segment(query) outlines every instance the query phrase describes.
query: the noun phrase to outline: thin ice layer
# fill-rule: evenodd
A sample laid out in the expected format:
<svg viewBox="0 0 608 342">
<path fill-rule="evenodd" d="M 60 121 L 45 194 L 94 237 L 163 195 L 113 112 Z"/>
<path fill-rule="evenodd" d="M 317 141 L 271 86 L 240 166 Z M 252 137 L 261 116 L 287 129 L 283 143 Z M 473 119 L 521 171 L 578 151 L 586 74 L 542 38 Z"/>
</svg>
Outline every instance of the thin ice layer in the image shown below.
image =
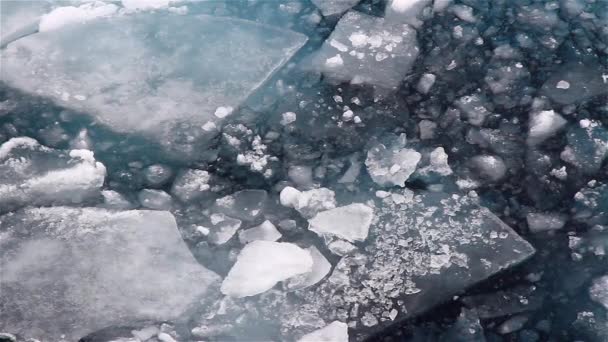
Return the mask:
<svg viewBox="0 0 608 342">
<path fill-rule="evenodd" d="M 353 340 L 362 340 L 374 332 L 405 318 L 409 318 L 419 314 L 473 285 L 528 258 L 534 253 L 534 249 L 488 210 L 477 205 L 475 197 L 422 192 L 409 201 L 400 202 L 384 201 L 371 196 L 364 202 L 370 205 L 375 202 L 374 217 L 366 241 L 334 263 L 331 274 L 313 286 L 292 292 L 271 290 L 258 297 L 234 300 L 229 307 L 211 304 L 198 323 L 210 331 L 217 327 L 228 327 L 224 332 L 238 340 L 248 337 L 247 327 L 263 326 L 267 339 L 290 340 L 322 328 L 334 320 L 350 322 Z M 216 315 L 214 310 L 222 310 L 223 315 Z"/>
<path fill-rule="evenodd" d="M 297 33 L 242 20 L 217 17 L 180 15 L 163 12 L 153 13 L 148 12 L 105 18 L 96 18 L 83 23 L 67 24 L 57 29 L 28 36 L 9 44 L 2 54 L 1 80 L 11 86 L 32 94 L 50 98 L 60 105 L 89 114 L 115 131 L 143 133 L 179 153 L 194 153 L 191 140 L 204 141 L 218 132 L 205 131 L 202 126 L 209 127 L 211 123 L 217 124 L 227 116 L 218 114 L 218 108 L 236 108 L 276 70 L 286 62 L 306 41 L 306 37 Z M 189 131 L 190 138 L 185 143 L 175 131 Z M 177 149 L 180 143 L 188 146 Z"/>
<path fill-rule="evenodd" d="M 99 194 L 106 174 L 106 169 L 103 164 L 95 160 L 91 151 L 83 150 L 62 151 L 53 149 L 40 145 L 36 140 L 25 137 L 20 137 L 9 140 L 0 146 L 0 213 L 9 211 L 27 205 L 40 205 L 75 204 L 83 202 Z"/>
<path fill-rule="evenodd" d="M 185 311 L 189 305 L 206 292 L 209 286 L 219 281 L 218 276 L 197 263 L 180 236 L 173 217 L 169 212 L 139 210 L 118 212 L 101 209 L 79 209 L 63 207 L 32 208 L 0 217 L 0 306 L 3 310 L 0 331 L 6 331 L 45 341 L 59 341 L 62 334 L 67 341 L 75 341 L 99 329 L 114 325 L 126 325 L 135 320 L 173 320 Z"/>
</svg>

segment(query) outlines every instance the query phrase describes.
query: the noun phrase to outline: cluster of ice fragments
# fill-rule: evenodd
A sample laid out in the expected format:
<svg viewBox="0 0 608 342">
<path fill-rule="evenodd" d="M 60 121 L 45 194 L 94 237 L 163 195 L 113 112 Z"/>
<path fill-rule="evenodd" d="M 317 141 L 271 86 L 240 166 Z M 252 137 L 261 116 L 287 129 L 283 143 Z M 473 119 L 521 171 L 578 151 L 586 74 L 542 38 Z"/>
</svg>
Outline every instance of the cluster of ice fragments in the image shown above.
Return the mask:
<svg viewBox="0 0 608 342">
<path fill-rule="evenodd" d="M 546 300 L 573 308 L 550 313 L 570 323 L 587 338 L 608 339 L 605 255 L 608 248 L 608 186 L 606 164 L 608 145 L 605 98 L 608 93 L 604 5 L 584 0 L 491 2 L 460 0 L 313 0 L 309 2 L 191 2 L 164 0 L 138 0 L 79 2 L 19 2 L 1 1 L 0 149 L 0 339 L 74 340 L 101 331 L 129 325 L 125 341 L 252 340 L 321 341 L 363 340 L 446 301 L 463 308 L 437 340 L 540 340 L 559 335 L 547 321 L 537 319 Z M 525 284 L 460 296 L 466 289 L 528 259 L 536 250 L 492 212 L 543 249 L 535 262 L 549 265 L 525 274 Z M 552 266 L 572 269 L 574 281 L 552 273 Z M 75 116 L 94 119 L 80 128 Z M 154 152 L 137 149 L 140 137 Z M 585 300 L 576 303 L 573 293 L 584 293 Z M 546 295 L 548 287 L 563 289 L 551 296 Z"/>
</svg>

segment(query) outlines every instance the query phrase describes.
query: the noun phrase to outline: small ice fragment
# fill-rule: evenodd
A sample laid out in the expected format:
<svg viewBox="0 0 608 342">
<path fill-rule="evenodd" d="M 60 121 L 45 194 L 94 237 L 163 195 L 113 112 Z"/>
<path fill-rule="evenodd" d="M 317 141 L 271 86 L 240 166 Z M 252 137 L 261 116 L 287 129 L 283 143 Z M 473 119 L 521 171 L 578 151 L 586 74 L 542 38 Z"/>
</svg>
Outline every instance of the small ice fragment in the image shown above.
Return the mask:
<svg viewBox="0 0 608 342">
<path fill-rule="evenodd" d="M 312 268 L 310 272 L 293 277 L 288 280 L 285 285 L 288 290 L 293 290 L 305 288 L 316 284 L 324 278 L 329 273 L 331 269 L 331 265 L 324 255 L 314 246 L 307 248 L 310 253 L 313 260 L 313 264 Z"/>
<path fill-rule="evenodd" d="M 545 213 L 528 213 L 526 217 L 527 223 L 529 228 L 531 232 L 536 233 L 546 231 L 558 230 L 564 227 L 566 221 L 565 217 L 559 214 Z"/>
<path fill-rule="evenodd" d="M 297 120 L 297 116 L 296 113 L 292 112 L 286 112 L 282 114 L 282 118 L 280 122 L 282 126 L 283 125 L 288 125 L 296 121 Z"/>
<path fill-rule="evenodd" d="M 301 194 L 302 193 L 298 190 L 292 187 L 286 186 L 288 187 L 283 188 L 283 189 L 280 194 L 280 202 L 282 206 L 294 208 L 297 206 L 299 198 Z"/>
<path fill-rule="evenodd" d="M 230 217 L 220 213 L 220 214 L 215 213 L 211 215 L 210 219 L 212 224 L 213 225 L 209 231 L 208 237 L 208 241 L 216 245 L 221 245 L 229 241 L 240 227 L 242 223 L 241 220 Z"/>
<path fill-rule="evenodd" d="M 436 81 L 436 77 L 434 74 L 426 73 L 424 74 L 423 74 L 418 83 L 416 88 L 419 92 L 423 94 L 427 94 Z"/>
<path fill-rule="evenodd" d="M 220 106 L 215 110 L 214 114 L 216 117 L 221 119 L 233 113 L 233 107 L 227 106 Z"/>
<path fill-rule="evenodd" d="M 340 237 L 350 241 L 362 241 L 367 238 L 370 225 L 374 216 L 372 208 L 360 203 L 355 203 L 349 205 L 327 210 L 319 213 L 309 220 L 309 229 L 320 235 L 332 235 Z"/>
<path fill-rule="evenodd" d="M 349 342 L 348 331 L 348 324 L 338 321 L 334 321 L 325 327 L 305 335 L 297 341 L 300 342 L 320 342 L 324 341 L 331 342 Z"/>
<path fill-rule="evenodd" d="M 171 189 L 171 194 L 178 198 L 181 202 L 189 202 L 198 198 L 204 193 L 210 191 L 210 187 L 209 183 L 210 179 L 210 175 L 207 171 L 195 169 L 187 169 L 187 170 L 180 172 L 176 178 Z"/>
<path fill-rule="evenodd" d="M 354 114 L 352 110 L 346 110 L 342 115 L 343 120 L 345 121 L 349 121 L 353 118 Z"/>
<path fill-rule="evenodd" d="M 294 244 L 265 241 L 253 241 L 245 246 L 238 256 L 236 262 L 222 283 L 221 288 L 221 292 L 226 295 L 239 298 L 256 295 L 264 292 L 275 286 L 279 282 L 300 274 L 312 271 L 313 261 L 310 252 L 301 248 Z"/>
<path fill-rule="evenodd" d="M 282 234 L 277 230 L 274 224 L 268 220 L 266 220 L 258 226 L 239 232 L 239 241 L 244 244 L 254 241 L 260 240 L 267 241 L 276 241 L 281 238 Z"/>
<path fill-rule="evenodd" d="M 570 87 L 570 83 L 566 81 L 562 80 L 561 80 L 556 84 L 556 88 L 561 89 L 569 89 Z"/>
<path fill-rule="evenodd" d="M 313 181 L 313 169 L 309 166 L 304 166 L 294 165 L 289 167 L 288 174 L 289 179 L 299 186 L 309 186 Z"/>
<path fill-rule="evenodd" d="M 600 304 L 608 310 L 608 275 L 606 275 L 601 277 L 594 279 L 590 288 L 589 289 L 589 295 L 592 300 Z"/>
<path fill-rule="evenodd" d="M 486 178 L 491 181 L 494 182 L 498 181 L 503 178 L 506 174 L 507 168 L 505 164 L 501 158 L 497 156 L 487 155 L 480 155 L 472 158 L 472 163 L 474 167 L 482 177 Z"/>
<path fill-rule="evenodd" d="M 547 111 L 541 111 L 541 112 L 532 114 L 530 119 L 527 142 L 530 145 L 537 145 L 553 135 L 566 125 L 567 121 L 563 117 L 551 110 Z"/>
<path fill-rule="evenodd" d="M 342 66 L 344 63 L 342 57 L 338 54 L 334 56 L 327 59 L 325 64 L 326 64 L 327 67 L 334 68 Z"/>
</svg>

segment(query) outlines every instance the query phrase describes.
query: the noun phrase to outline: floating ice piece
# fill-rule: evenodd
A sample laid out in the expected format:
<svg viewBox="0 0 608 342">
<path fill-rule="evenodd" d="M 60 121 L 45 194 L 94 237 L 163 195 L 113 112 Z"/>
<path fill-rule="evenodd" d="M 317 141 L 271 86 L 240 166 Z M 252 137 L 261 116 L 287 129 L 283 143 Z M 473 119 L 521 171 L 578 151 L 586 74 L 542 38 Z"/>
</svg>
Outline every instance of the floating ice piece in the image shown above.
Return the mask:
<svg viewBox="0 0 608 342">
<path fill-rule="evenodd" d="M 507 168 L 504 162 L 500 157 L 491 155 L 480 155 L 472 158 L 471 161 L 472 165 L 477 171 L 480 176 L 492 182 L 496 182 L 502 179 L 506 174 Z"/>
<path fill-rule="evenodd" d="M 352 242 L 355 241 L 362 241 L 366 239 L 368 235 L 369 228 L 374 217 L 373 209 L 363 204 L 357 203 L 339 207 L 321 212 L 315 215 L 309 222 L 309 229 L 320 235 L 330 235 L 340 237 Z"/>
<path fill-rule="evenodd" d="M 420 14 L 422 13 L 423 9 L 431 4 L 432 0 L 391 0 L 387 6 L 386 5 L 385 16 L 386 20 L 392 22 L 409 24 L 416 27 L 420 26 L 422 23 L 419 19 Z"/>
<path fill-rule="evenodd" d="M 553 135 L 566 125 L 567 121 L 563 117 L 551 110 L 531 114 L 528 132 L 528 136 L 527 141 L 528 145 L 537 145 Z"/>
<path fill-rule="evenodd" d="M 531 232 L 536 233 L 545 231 L 549 231 L 558 230 L 564 227 L 566 219 L 563 215 L 552 213 L 529 213 L 526 217 L 527 223 L 529 228 Z"/>
<path fill-rule="evenodd" d="M 301 248 L 294 244 L 265 241 L 253 241 L 245 246 L 238 256 L 235 264 L 231 269 L 221 285 L 221 292 L 226 295 L 238 298 L 257 295 L 270 289 L 278 283 L 296 275 L 312 271 L 313 260 L 309 252 Z"/>
<path fill-rule="evenodd" d="M 335 80 L 375 85 L 385 88 L 393 88 L 399 85 L 406 76 L 419 53 L 416 37 L 416 31 L 408 26 L 390 24 L 382 18 L 374 17 L 354 11 L 348 11 L 340 20 L 330 36 L 315 56 L 316 64 L 320 71 Z"/>
<path fill-rule="evenodd" d="M 144 169 L 143 174 L 145 180 L 148 185 L 154 187 L 160 187 L 167 183 L 172 176 L 173 172 L 169 166 L 161 164 L 154 164 L 149 166 Z"/>
<path fill-rule="evenodd" d="M 462 302 L 469 308 L 475 311 L 479 318 L 486 319 L 494 319 L 532 311 L 539 309 L 542 305 L 546 294 L 535 286 L 518 286 L 516 287 L 490 293 L 485 293 L 468 296 L 461 298 Z"/>
<path fill-rule="evenodd" d="M 138 194 L 138 199 L 142 206 L 149 209 L 160 210 L 170 210 L 172 206 L 172 200 L 171 196 L 164 191 L 160 190 L 148 189 L 142 189 Z"/>
<path fill-rule="evenodd" d="M 434 84 L 436 80 L 436 76 L 434 74 L 426 73 L 424 74 L 423 74 L 418 83 L 416 87 L 417 91 L 421 92 L 419 93 L 427 94 L 430 90 Z"/>
<path fill-rule="evenodd" d="M 100 122 L 121 133 L 141 133 L 158 142 L 175 158 L 192 158 L 200 154 L 217 131 L 202 129 L 212 123 L 218 127 L 224 119 L 214 115 L 218 107 L 237 107 L 296 52 L 306 42 L 306 37 L 300 34 L 243 20 L 208 16 L 180 15 L 164 12 L 138 12 L 109 18 L 96 18 L 83 23 L 76 23 L 50 31 L 31 35 L 12 42 L 2 51 L 0 79 L 8 85 L 34 95 L 49 98 L 65 107 L 91 115 Z M 188 131 L 188 140 L 176 133 L 177 129 Z"/>
<path fill-rule="evenodd" d="M 63 151 L 51 149 L 41 145 L 36 140 L 25 137 L 20 137 L 11 139 L 0 146 L 0 212 L 4 212 L 27 205 L 38 205 L 42 206 L 51 205 L 81 203 L 99 194 L 100 189 L 103 185 L 106 172 L 104 165 L 94 159 L 93 152 L 86 150 L 79 150 Z"/>
<path fill-rule="evenodd" d="M 585 174 L 593 174 L 599 171 L 604 161 L 608 156 L 608 131 L 600 122 L 588 120 L 581 120 L 580 125 L 572 127 L 568 130 L 567 137 L 568 143 L 571 153 L 567 161 L 575 165 Z"/>
<path fill-rule="evenodd" d="M 183 202 L 187 203 L 201 197 L 206 192 L 210 192 L 210 187 L 209 183 L 210 179 L 210 175 L 207 171 L 195 169 L 187 169 L 178 174 L 171 188 L 171 194 Z"/>
<path fill-rule="evenodd" d="M 282 235 L 270 221 L 267 220 L 258 226 L 239 232 L 239 239 L 241 243 L 245 244 L 250 242 L 259 240 L 268 241 L 276 241 L 281 238 Z"/>
<path fill-rule="evenodd" d="M 311 286 L 316 284 L 328 275 L 331 269 L 331 265 L 324 256 L 315 246 L 307 248 L 313 260 L 312 268 L 310 272 L 293 277 L 285 282 L 285 287 L 290 290 L 301 289 Z"/>
<path fill-rule="evenodd" d="M 591 299 L 601 305 L 608 310 L 608 275 L 604 275 L 606 276 L 599 277 L 593 280 L 590 288 L 589 289 L 589 295 Z"/>
<path fill-rule="evenodd" d="M 378 143 L 368 151 L 365 164 L 370 175 L 374 182 L 382 186 L 392 185 L 405 186 L 405 182 L 416 170 L 416 168 L 422 156 L 419 152 L 409 148 L 400 148 L 393 146 L 385 146 L 384 144 Z"/>
<path fill-rule="evenodd" d="M 312 217 L 321 211 L 336 208 L 335 192 L 326 188 L 313 189 L 302 192 L 292 187 L 285 187 L 280 194 L 280 200 L 282 205 L 296 209 L 303 217 L 308 218 Z"/>
<path fill-rule="evenodd" d="M 575 203 L 572 209 L 574 213 L 573 217 L 576 221 L 586 223 L 588 227 L 592 227 L 595 225 L 608 225 L 608 184 L 604 184 L 595 182 L 590 182 L 588 185 L 575 194 L 574 199 Z"/>
<path fill-rule="evenodd" d="M 555 102 L 561 105 L 573 104 L 599 95 L 608 94 L 608 82 L 602 78 L 602 67 L 588 63 L 584 65 L 578 64 L 568 64 L 562 67 L 549 77 L 542 87 L 542 92 Z"/>
<path fill-rule="evenodd" d="M 32 208 L 5 215 L 0 219 L 0 288 L 0 305 L 3 309 L 0 329 L 43 341 L 75 341 L 99 329 L 114 325 L 125 325 L 141 320 L 155 320 L 160 321 L 176 319 L 212 285 L 219 285 L 219 276 L 198 264 L 181 238 L 174 219 L 170 213 L 157 211 L 108 211 L 103 209 L 54 207 L 50 208 Z"/>
<path fill-rule="evenodd" d="M 211 227 L 209 228 L 208 239 L 210 242 L 216 245 L 220 245 L 225 243 L 229 241 L 234 235 L 240 227 L 242 223 L 241 220 L 230 217 L 220 213 L 215 213 L 210 216 L 211 223 Z"/>
<path fill-rule="evenodd" d="M 252 221 L 260 215 L 264 209 L 267 197 L 267 192 L 263 190 L 250 189 L 248 190 L 242 190 L 216 200 L 212 210 L 223 213 L 231 217 L 246 221 Z"/>
<path fill-rule="evenodd" d="M 348 333 L 348 325 L 345 323 L 339 321 L 335 321 L 322 328 L 305 335 L 297 341 L 300 342 L 349 342 Z"/>
<path fill-rule="evenodd" d="M 101 194 L 103 198 L 103 204 L 99 205 L 99 207 L 109 209 L 126 210 L 133 209 L 135 206 L 121 194 L 113 190 L 102 190 Z"/>
<path fill-rule="evenodd" d="M 312 0 L 313 4 L 320 10 L 323 16 L 330 16 L 343 13 L 358 4 L 362 0 Z"/>
</svg>

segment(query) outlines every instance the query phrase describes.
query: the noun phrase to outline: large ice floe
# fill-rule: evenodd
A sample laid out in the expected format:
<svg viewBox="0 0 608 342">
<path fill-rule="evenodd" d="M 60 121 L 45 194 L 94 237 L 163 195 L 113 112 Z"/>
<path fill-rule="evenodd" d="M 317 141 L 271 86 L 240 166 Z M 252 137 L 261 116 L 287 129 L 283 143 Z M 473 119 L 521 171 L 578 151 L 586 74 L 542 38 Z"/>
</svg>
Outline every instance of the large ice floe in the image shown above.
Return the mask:
<svg viewBox="0 0 608 342">
<path fill-rule="evenodd" d="M 142 134 L 164 146 L 174 157 L 195 155 L 218 131 L 217 126 L 306 42 L 306 37 L 298 33 L 237 19 L 198 15 L 181 15 L 169 12 L 138 12 L 109 16 L 92 14 L 88 20 L 76 20 L 62 23 L 10 43 L 2 53 L 0 80 L 10 86 L 35 95 L 51 99 L 60 105 L 90 115 L 99 122 L 118 132 Z M 180 140 L 180 129 L 188 131 L 188 138 Z M 43 18 L 40 25 L 51 25 L 51 20 Z"/>
<path fill-rule="evenodd" d="M 153 211 L 110 211 L 92 208 L 53 207 L 49 208 L 30 208 L 5 215 L 0 219 L 0 278 L 2 317 L 0 329 L 43 341 L 76 341 L 88 334 L 112 325 L 128 325 L 141 320 L 163 321 L 176 319 L 218 282 L 219 277 L 196 262 L 180 236 L 173 217 L 169 212 Z"/>
</svg>

